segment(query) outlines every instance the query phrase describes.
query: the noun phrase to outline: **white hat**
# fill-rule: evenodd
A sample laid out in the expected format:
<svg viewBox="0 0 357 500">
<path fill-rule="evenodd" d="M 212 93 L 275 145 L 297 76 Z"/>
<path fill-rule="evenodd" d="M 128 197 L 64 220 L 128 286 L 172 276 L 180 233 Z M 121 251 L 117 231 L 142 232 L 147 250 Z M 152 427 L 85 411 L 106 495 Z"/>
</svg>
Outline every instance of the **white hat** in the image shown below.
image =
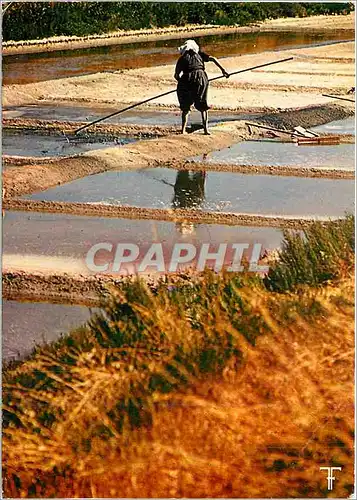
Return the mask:
<svg viewBox="0 0 357 500">
<path fill-rule="evenodd" d="M 187 40 L 182 46 L 181 45 L 178 49 L 182 56 L 187 50 L 192 50 L 196 53 L 200 52 L 199 51 L 199 47 L 197 43 L 193 40 L 189 39 L 191 40 Z"/>
</svg>

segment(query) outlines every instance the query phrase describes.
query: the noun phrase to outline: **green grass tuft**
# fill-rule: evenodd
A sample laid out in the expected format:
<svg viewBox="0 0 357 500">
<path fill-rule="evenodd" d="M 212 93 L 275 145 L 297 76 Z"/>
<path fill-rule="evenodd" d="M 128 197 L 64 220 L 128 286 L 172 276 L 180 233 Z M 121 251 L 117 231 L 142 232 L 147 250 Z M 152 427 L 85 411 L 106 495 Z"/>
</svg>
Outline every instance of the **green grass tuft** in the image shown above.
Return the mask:
<svg viewBox="0 0 357 500">
<path fill-rule="evenodd" d="M 272 264 L 264 281 L 268 290 L 280 292 L 293 291 L 304 285 L 313 287 L 335 281 L 349 275 L 354 267 L 354 230 L 355 220 L 352 214 L 343 219 L 326 223 L 316 222 L 301 233 L 285 231 L 283 247 L 279 255 L 279 260 Z"/>
</svg>

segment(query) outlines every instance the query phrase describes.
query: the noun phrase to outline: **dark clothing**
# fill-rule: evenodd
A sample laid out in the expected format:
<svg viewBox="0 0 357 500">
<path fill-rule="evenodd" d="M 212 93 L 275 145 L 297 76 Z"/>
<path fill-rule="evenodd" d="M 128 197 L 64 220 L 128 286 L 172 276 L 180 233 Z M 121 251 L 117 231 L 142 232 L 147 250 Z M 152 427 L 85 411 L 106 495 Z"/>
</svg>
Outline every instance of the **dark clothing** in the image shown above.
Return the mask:
<svg viewBox="0 0 357 500">
<path fill-rule="evenodd" d="M 207 103 L 208 79 L 205 69 L 204 63 L 208 61 L 210 56 L 203 52 L 196 53 L 191 50 L 187 50 L 179 59 L 176 65 L 176 70 L 175 72 L 178 76 L 181 72 L 183 73 L 178 82 L 177 91 L 178 98 L 180 105 L 181 111 L 189 111 L 193 103 L 197 110 L 204 111 L 210 109 Z"/>
<path fill-rule="evenodd" d="M 208 62 L 210 56 L 203 52 L 199 51 L 197 55 L 193 50 L 188 50 L 181 56 L 177 62 L 176 67 L 176 73 L 181 73 L 179 72 L 188 73 L 192 71 L 200 69 L 205 70 L 204 62 Z"/>
</svg>

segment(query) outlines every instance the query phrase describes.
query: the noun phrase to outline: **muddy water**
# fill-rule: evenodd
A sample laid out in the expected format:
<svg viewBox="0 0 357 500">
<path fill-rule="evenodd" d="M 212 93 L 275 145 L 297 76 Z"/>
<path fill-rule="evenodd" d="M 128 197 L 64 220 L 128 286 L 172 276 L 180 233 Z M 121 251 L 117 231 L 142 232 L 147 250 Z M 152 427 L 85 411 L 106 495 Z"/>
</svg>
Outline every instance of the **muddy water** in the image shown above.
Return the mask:
<svg viewBox="0 0 357 500">
<path fill-rule="evenodd" d="M 321 216 L 339 216 L 353 209 L 354 191 L 354 181 L 343 180 L 317 179 L 262 175 L 245 175 L 227 172 L 199 172 L 177 171 L 165 168 L 155 168 L 135 171 L 110 172 L 94 175 L 26 197 L 35 200 L 94 203 L 137 206 L 148 208 L 198 208 L 209 211 L 260 214 L 266 215 Z"/>
<path fill-rule="evenodd" d="M 328 146 L 299 145 L 295 143 L 284 143 L 273 140 L 265 140 L 263 141 L 250 141 L 240 142 L 228 148 L 213 152 L 205 156 L 205 161 L 212 163 L 227 163 L 241 165 L 270 165 L 281 166 L 286 165 L 300 167 L 342 168 L 343 169 L 354 170 L 355 166 L 355 144 L 344 144 Z M 193 160 L 202 161 L 202 156 L 194 157 Z"/>
<path fill-rule="evenodd" d="M 143 257 L 152 243 L 161 243 L 165 257 L 169 258 L 175 243 L 190 243 L 198 248 L 204 243 L 210 243 L 213 247 L 223 243 L 243 243 L 249 245 L 248 254 L 254 244 L 260 244 L 265 251 L 280 247 L 282 242 L 282 231 L 274 228 L 266 228 L 197 224 L 190 224 L 143 220 L 112 219 L 96 217 L 88 217 L 54 214 L 8 211 L 3 220 L 3 270 L 24 270 L 48 272 L 64 272 L 74 274 L 92 274 L 85 262 L 87 253 L 93 245 L 104 242 L 112 244 L 114 247 L 119 243 L 138 245 L 140 252 L 136 263 Z"/>
<path fill-rule="evenodd" d="M 20 358 L 30 354 L 35 346 L 47 342 L 55 341 L 73 329 L 77 328 L 86 323 L 90 317 L 90 311 L 87 307 L 79 306 L 51 304 L 49 303 L 24 303 L 13 301 L 3 300 L 2 307 L 2 347 L 3 359 L 7 361 Z"/>
<path fill-rule="evenodd" d="M 96 48 L 14 56 L 4 56 L 3 61 L 3 85 L 28 83 L 106 71 L 173 64 L 177 58 L 177 48 L 185 38 L 173 40 L 162 40 L 155 42 L 138 43 Z M 291 48 L 318 45 L 340 41 L 354 40 L 354 30 L 339 30 L 328 32 L 311 31 L 307 32 L 300 30 L 295 32 L 280 32 L 246 33 L 222 35 L 216 35 L 196 37 L 203 50 L 218 57 L 225 57 L 258 52 L 280 50 Z"/>
<path fill-rule="evenodd" d="M 332 134 L 348 134 L 355 135 L 355 117 L 351 117 L 346 119 L 333 121 L 313 128 L 311 129 L 319 133 Z"/>
<path fill-rule="evenodd" d="M 130 143 L 136 140 L 125 137 L 117 138 L 111 141 L 107 139 L 93 138 L 86 137 L 83 139 L 79 138 L 68 140 L 63 136 L 54 136 L 34 134 L 27 134 L 22 135 L 9 131 L 3 130 L 2 137 L 2 155 L 19 156 L 44 157 L 65 156 L 79 154 L 87 151 L 100 149 Z"/>
<path fill-rule="evenodd" d="M 98 108 L 81 106 L 55 106 L 51 104 L 45 105 L 33 105 L 3 108 L 3 118 L 41 119 L 46 120 L 72 121 L 79 122 L 86 121 L 90 122 L 98 118 L 101 118 L 112 113 L 113 109 Z M 108 119 L 103 123 L 124 124 L 151 125 L 157 125 L 172 126 L 181 124 L 181 112 L 176 110 L 166 111 L 144 111 L 132 110 Z M 222 111 L 210 111 L 209 120 L 211 124 L 235 120 L 251 120 L 258 116 L 253 114 L 244 114 Z M 201 114 L 194 109 L 189 118 L 189 123 L 201 123 Z"/>
</svg>

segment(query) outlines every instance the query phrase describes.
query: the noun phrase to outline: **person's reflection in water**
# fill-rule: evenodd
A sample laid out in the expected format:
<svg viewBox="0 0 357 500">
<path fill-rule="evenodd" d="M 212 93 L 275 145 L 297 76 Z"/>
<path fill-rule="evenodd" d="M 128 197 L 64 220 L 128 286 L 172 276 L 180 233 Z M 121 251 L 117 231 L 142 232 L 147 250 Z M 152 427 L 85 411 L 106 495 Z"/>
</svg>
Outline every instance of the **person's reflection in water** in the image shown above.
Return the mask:
<svg viewBox="0 0 357 500">
<path fill-rule="evenodd" d="M 198 208 L 200 207 L 205 195 L 204 189 L 205 185 L 206 172 L 202 171 L 197 172 L 183 171 L 178 171 L 176 181 L 174 187 L 174 197 L 172 203 L 173 208 L 181 208 L 185 209 L 190 208 Z M 188 235 L 195 232 L 195 228 L 194 224 L 187 222 L 180 222 L 176 224 L 177 230 L 183 235 Z"/>
<path fill-rule="evenodd" d="M 174 197 L 172 203 L 173 208 L 199 208 L 204 198 L 205 193 L 204 192 L 206 173 L 201 171 L 197 172 L 183 171 L 179 171 L 177 174 L 176 181 L 174 187 Z"/>
</svg>

